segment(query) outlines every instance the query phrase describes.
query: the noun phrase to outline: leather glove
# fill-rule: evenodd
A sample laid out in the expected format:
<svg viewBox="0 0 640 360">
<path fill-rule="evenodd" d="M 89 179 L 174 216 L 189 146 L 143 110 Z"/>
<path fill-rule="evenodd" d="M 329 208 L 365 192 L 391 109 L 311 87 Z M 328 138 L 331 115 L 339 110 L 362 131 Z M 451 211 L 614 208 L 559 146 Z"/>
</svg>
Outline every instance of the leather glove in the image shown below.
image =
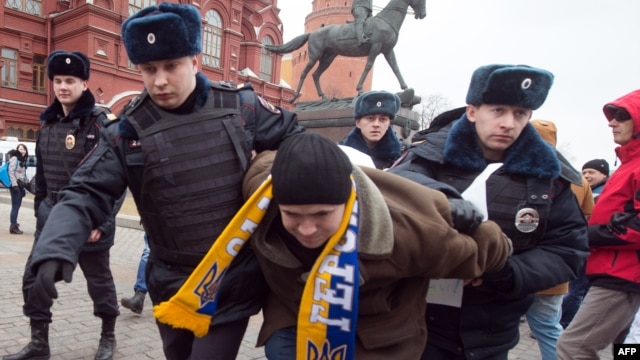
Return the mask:
<svg viewBox="0 0 640 360">
<path fill-rule="evenodd" d="M 58 281 L 63 280 L 68 283 L 72 281 L 73 266 L 71 263 L 60 260 L 47 260 L 38 267 L 36 277 L 31 291 L 40 299 L 47 300 L 51 304 L 58 296 L 55 286 L 55 282 Z"/>
<path fill-rule="evenodd" d="M 514 282 L 513 275 L 513 270 L 509 260 L 507 261 L 502 269 L 492 272 L 484 273 L 481 277 L 483 280 L 483 284 L 504 292 L 508 292 L 513 286 Z"/>
<path fill-rule="evenodd" d="M 606 226 L 608 230 L 612 233 L 623 235 L 627 233 L 626 223 L 630 220 L 637 216 L 637 213 L 633 212 L 615 212 L 611 217 L 609 222 Z"/>
<path fill-rule="evenodd" d="M 480 211 L 471 202 L 461 199 L 449 199 L 451 211 L 452 220 L 455 228 L 459 231 L 470 235 L 474 233 L 483 220 L 483 216 Z"/>
</svg>

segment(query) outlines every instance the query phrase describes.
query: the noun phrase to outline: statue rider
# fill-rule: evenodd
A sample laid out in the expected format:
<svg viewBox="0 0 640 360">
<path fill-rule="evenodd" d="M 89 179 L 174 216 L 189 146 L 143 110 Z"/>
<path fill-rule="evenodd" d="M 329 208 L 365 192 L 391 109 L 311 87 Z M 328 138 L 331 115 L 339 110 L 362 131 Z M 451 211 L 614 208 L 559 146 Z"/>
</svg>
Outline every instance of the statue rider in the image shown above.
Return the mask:
<svg viewBox="0 0 640 360">
<path fill-rule="evenodd" d="M 351 12 L 354 17 L 356 30 L 356 36 L 358 40 L 359 46 L 369 41 L 369 39 L 364 32 L 364 23 L 366 19 L 372 15 L 372 0 L 353 0 Z"/>
</svg>

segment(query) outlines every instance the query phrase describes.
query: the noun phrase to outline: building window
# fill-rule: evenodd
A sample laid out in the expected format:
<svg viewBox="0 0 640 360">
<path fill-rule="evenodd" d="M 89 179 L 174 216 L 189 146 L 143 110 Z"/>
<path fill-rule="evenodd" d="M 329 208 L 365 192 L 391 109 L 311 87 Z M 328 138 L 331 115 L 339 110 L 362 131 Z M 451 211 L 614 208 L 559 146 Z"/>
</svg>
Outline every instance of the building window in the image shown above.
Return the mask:
<svg viewBox="0 0 640 360">
<path fill-rule="evenodd" d="M 127 63 L 127 68 L 131 70 L 137 70 L 137 68 L 136 64 L 132 63 L 128 58 Z"/>
<path fill-rule="evenodd" d="M 272 82 L 273 68 L 273 54 L 266 49 L 263 45 L 272 45 L 273 41 L 271 37 L 267 35 L 262 40 L 263 47 L 261 51 L 260 72 L 260 78 L 265 81 Z"/>
<path fill-rule="evenodd" d="M 6 0 L 6 7 L 16 9 L 20 11 L 25 12 L 32 15 L 40 16 L 41 12 L 41 0 Z"/>
<path fill-rule="evenodd" d="M 24 131 L 22 128 L 18 128 L 10 127 L 7 130 L 7 136 L 15 137 L 21 140 L 23 139 L 23 135 Z"/>
<path fill-rule="evenodd" d="M 143 8 L 152 5 L 156 5 L 156 0 L 129 0 L 129 16 L 133 15 Z"/>
<path fill-rule="evenodd" d="M 220 15 L 214 10 L 208 10 L 205 16 L 206 23 L 203 30 L 203 54 L 202 61 L 203 65 L 221 69 L 221 53 L 222 31 L 222 23 Z"/>
<path fill-rule="evenodd" d="M 17 51 L 11 49 L 3 48 L 1 51 L 0 59 L 3 63 L 1 75 L 2 77 L 2 86 L 16 88 L 17 86 Z"/>
<path fill-rule="evenodd" d="M 27 129 L 26 139 L 29 140 L 33 140 L 33 141 L 37 140 L 37 136 L 38 132 L 33 130 L 34 129 L 29 129 L 28 131 Z M 35 155 L 34 153 L 33 155 Z"/>
<path fill-rule="evenodd" d="M 45 76 L 46 71 L 45 64 L 45 57 L 42 55 L 34 55 L 33 60 L 33 70 L 32 81 L 33 91 L 41 93 L 45 92 Z"/>
</svg>

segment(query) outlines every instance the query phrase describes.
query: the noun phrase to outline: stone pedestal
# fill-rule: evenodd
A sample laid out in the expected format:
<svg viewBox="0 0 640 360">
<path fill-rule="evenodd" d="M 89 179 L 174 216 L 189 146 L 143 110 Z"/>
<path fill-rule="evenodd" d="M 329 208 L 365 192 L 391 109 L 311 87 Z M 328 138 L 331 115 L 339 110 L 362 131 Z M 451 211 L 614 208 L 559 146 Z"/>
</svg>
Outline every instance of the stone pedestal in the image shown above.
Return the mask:
<svg viewBox="0 0 640 360">
<path fill-rule="evenodd" d="M 300 125 L 305 127 L 309 131 L 320 133 L 328 137 L 337 142 L 343 139 L 355 125 L 355 121 L 353 117 L 354 98 L 347 98 L 345 99 L 338 99 L 308 102 L 298 102 L 294 110 L 297 114 Z M 419 129 L 419 114 L 411 109 L 402 107 L 392 122 L 392 129 L 403 143 L 409 144 L 413 136 Z"/>
</svg>

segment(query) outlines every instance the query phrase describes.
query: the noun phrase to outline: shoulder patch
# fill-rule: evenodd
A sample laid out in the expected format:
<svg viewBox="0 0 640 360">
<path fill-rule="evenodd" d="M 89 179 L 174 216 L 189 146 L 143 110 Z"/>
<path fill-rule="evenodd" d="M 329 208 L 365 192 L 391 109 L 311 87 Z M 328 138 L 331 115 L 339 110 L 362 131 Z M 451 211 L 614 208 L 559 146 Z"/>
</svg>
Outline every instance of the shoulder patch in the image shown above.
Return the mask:
<svg viewBox="0 0 640 360">
<path fill-rule="evenodd" d="M 107 115 L 107 119 L 111 121 L 113 121 L 117 119 L 117 116 L 114 114 L 112 113 L 110 113 Z"/>
<path fill-rule="evenodd" d="M 280 114 L 281 112 L 280 110 L 273 105 L 268 102 L 263 98 L 261 96 L 257 96 L 262 107 L 266 109 L 268 111 L 274 114 Z"/>
</svg>

